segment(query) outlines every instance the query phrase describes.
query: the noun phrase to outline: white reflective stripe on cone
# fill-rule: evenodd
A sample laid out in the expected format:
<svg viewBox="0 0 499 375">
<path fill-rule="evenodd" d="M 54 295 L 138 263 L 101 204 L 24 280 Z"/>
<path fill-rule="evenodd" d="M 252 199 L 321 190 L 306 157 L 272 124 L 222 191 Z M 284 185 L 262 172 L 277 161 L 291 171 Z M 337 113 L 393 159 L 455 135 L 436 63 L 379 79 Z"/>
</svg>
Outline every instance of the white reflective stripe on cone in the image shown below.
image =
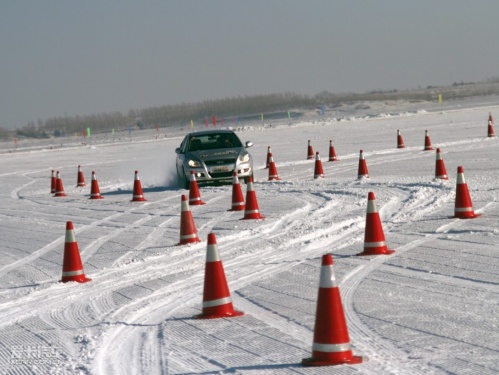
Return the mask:
<svg viewBox="0 0 499 375">
<path fill-rule="evenodd" d="M 368 242 L 364 243 L 364 247 L 369 247 L 367 248 L 373 247 L 377 247 L 386 246 L 386 242 L 384 241 L 382 242 Z"/>
<path fill-rule="evenodd" d="M 336 287 L 338 286 L 334 272 L 332 266 L 328 265 L 326 266 L 322 266 L 320 276 L 320 282 L 319 287 L 322 288 L 329 288 Z"/>
<path fill-rule="evenodd" d="M 218 250 L 217 245 L 208 245 L 207 248 L 207 257 L 206 262 L 215 262 L 220 261 L 220 258 Z"/>
<path fill-rule="evenodd" d="M 440 176 L 436 176 L 436 178 L 448 178 L 448 175 L 438 175 Z"/>
<path fill-rule="evenodd" d="M 367 211 L 367 213 L 376 213 L 378 212 L 376 202 L 375 200 L 368 200 Z"/>
<path fill-rule="evenodd" d="M 312 348 L 313 351 L 326 352 L 330 353 L 339 352 L 343 352 L 351 350 L 351 346 L 350 343 L 338 344 L 327 344 L 313 343 Z"/>
<path fill-rule="evenodd" d="M 468 212 L 473 211 L 473 208 L 471 207 L 465 207 L 463 208 L 455 208 L 455 212 Z"/>
<path fill-rule="evenodd" d="M 189 202 L 199 201 L 202 199 L 199 197 L 195 197 L 197 198 L 193 198 L 189 199 Z"/>
<path fill-rule="evenodd" d="M 465 180 L 464 175 L 463 173 L 458 173 L 457 178 L 457 184 L 465 184 Z"/>
<path fill-rule="evenodd" d="M 143 198 L 143 195 L 133 195 L 133 198 Z"/>
<path fill-rule="evenodd" d="M 245 213 L 248 214 L 252 214 L 259 213 L 259 210 L 246 210 Z"/>
<path fill-rule="evenodd" d="M 246 204 L 243 202 L 234 202 L 236 203 L 232 203 L 232 207 L 238 206 L 242 206 Z"/>
<path fill-rule="evenodd" d="M 70 229 L 72 230 L 67 230 L 66 233 L 65 239 L 65 243 L 72 243 L 76 242 L 74 232 L 74 230 Z"/>
<path fill-rule="evenodd" d="M 64 272 L 63 271 L 62 276 L 75 276 L 84 274 L 83 270 L 80 270 L 76 271 L 72 271 Z"/>
<path fill-rule="evenodd" d="M 218 300 L 204 301 L 203 304 L 203 308 L 206 308 L 218 306 L 227 304 L 232 302 L 230 297 L 223 297 L 225 298 L 217 299 Z"/>
<path fill-rule="evenodd" d="M 197 238 L 197 234 L 195 233 L 193 234 L 186 235 L 182 235 L 181 234 L 180 239 L 186 239 Z"/>
</svg>

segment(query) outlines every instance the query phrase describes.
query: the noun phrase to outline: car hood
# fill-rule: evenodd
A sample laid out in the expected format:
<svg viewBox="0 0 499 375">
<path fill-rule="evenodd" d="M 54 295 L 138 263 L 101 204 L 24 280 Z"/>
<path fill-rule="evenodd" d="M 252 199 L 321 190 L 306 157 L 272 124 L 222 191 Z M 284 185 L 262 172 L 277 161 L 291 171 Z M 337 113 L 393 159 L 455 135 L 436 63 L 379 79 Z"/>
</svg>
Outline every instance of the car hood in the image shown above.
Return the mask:
<svg viewBox="0 0 499 375">
<path fill-rule="evenodd" d="M 201 160 L 205 160 L 228 159 L 234 159 L 238 157 L 245 148 L 239 148 L 237 149 L 220 149 L 210 150 L 194 151 L 190 151 L 189 154 Z"/>
</svg>

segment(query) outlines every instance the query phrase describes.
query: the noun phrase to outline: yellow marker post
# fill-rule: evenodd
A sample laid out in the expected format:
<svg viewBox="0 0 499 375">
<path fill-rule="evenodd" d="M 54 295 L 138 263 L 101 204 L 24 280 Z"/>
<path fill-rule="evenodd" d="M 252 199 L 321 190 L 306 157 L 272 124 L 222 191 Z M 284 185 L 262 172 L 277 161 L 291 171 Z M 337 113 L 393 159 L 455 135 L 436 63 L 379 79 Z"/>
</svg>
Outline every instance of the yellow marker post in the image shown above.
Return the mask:
<svg viewBox="0 0 499 375">
<path fill-rule="evenodd" d="M 441 104 L 442 104 L 442 94 L 439 94 L 438 97 L 438 103 Z"/>
</svg>

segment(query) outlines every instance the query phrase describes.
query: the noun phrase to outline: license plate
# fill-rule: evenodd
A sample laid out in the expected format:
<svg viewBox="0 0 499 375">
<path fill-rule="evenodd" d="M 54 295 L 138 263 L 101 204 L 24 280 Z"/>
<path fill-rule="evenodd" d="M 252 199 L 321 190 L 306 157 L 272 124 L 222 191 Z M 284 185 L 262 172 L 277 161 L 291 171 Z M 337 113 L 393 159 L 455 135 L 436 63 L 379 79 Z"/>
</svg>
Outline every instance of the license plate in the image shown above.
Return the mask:
<svg viewBox="0 0 499 375">
<path fill-rule="evenodd" d="M 217 166 L 219 167 L 214 167 L 212 170 L 212 172 L 216 172 L 214 173 L 221 172 L 228 172 L 229 170 L 227 166 Z"/>
</svg>

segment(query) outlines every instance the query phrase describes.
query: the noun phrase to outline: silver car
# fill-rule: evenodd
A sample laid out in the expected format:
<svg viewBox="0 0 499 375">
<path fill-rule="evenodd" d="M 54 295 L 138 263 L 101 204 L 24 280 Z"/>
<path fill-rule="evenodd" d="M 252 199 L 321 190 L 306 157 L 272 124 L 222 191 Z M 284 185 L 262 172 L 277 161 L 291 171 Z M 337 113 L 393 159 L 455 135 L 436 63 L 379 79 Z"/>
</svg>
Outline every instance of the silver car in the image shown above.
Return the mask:
<svg viewBox="0 0 499 375">
<path fill-rule="evenodd" d="M 233 173 L 237 172 L 239 178 L 246 180 L 246 178 L 253 175 L 253 162 L 252 157 L 245 148 L 252 147 L 253 143 L 249 141 L 243 145 L 237 135 L 232 130 L 210 130 L 190 133 L 186 135 L 179 147 L 175 151 L 177 155 L 176 164 L 178 185 L 183 188 L 188 189 L 190 180 L 190 174 L 192 170 L 199 184 L 211 182 L 223 182 L 232 181 Z"/>
</svg>

